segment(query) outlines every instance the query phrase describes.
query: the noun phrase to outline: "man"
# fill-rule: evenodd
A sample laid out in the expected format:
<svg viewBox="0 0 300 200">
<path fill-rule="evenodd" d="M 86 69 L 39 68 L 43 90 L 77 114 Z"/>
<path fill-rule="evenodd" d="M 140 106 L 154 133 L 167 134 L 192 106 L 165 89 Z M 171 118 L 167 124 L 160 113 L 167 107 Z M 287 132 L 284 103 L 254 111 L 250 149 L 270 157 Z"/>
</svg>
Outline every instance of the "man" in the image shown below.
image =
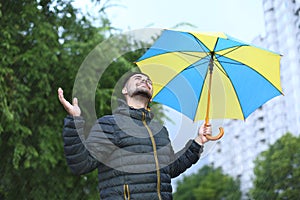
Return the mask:
<svg viewBox="0 0 300 200">
<path fill-rule="evenodd" d="M 98 168 L 99 187 L 100 199 L 115 200 L 121 199 L 166 200 L 172 199 L 172 193 L 171 178 L 177 177 L 193 164 L 197 162 L 203 149 L 203 145 L 208 141 L 205 135 L 211 133 L 211 127 L 202 125 L 199 129 L 198 134 L 194 140 L 190 140 L 183 149 L 175 154 L 172 148 L 167 129 L 153 119 L 152 113 L 147 109 L 153 93 L 152 83 L 148 76 L 142 73 L 133 73 L 126 80 L 122 92 L 126 101 L 120 101 L 120 106 L 111 115 L 100 118 L 91 130 L 86 140 L 83 136 L 84 134 L 84 119 L 80 116 L 81 112 L 76 97 L 71 105 L 64 97 L 62 88 L 58 88 L 58 96 L 60 101 L 69 115 L 65 118 L 63 131 L 65 155 L 68 164 L 73 173 L 78 174 L 84 174 Z"/>
</svg>

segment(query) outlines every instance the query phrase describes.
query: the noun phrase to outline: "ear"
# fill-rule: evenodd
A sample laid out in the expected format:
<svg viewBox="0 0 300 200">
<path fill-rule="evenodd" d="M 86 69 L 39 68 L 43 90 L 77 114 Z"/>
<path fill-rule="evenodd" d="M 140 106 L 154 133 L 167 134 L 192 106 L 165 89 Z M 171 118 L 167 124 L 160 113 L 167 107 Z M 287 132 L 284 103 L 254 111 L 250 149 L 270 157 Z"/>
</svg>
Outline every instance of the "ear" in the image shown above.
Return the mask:
<svg viewBox="0 0 300 200">
<path fill-rule="evenodd" d="M 125 95 L 128 93 L 127 88 L 125 86 L 122 90 L 122 94 Z"/>
</svg>

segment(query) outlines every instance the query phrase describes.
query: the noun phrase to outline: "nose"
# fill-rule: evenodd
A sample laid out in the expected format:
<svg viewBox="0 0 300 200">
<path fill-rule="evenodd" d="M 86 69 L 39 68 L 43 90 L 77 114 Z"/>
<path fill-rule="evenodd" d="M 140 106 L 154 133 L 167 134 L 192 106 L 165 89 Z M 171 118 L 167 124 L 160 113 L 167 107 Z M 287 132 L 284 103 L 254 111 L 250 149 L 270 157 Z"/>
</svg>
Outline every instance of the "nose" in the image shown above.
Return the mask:
<svg viewBox="0 0 300 200">
<path fill-rule="evenodd" d="M 143 79 L 142 82 L 148 85 L 148 87 L 152 86 L 152 84 L 151 80 L 147 79 Z"/>
</svg>

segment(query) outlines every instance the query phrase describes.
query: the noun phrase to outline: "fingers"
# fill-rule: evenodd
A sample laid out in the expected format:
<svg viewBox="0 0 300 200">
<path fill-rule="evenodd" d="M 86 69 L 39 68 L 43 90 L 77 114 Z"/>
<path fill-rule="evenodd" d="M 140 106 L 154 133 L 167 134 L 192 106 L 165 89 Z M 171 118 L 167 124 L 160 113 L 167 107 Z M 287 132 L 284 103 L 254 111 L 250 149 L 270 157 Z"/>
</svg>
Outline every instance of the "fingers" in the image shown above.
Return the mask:
<svg viewBox="0 0 300 200">
<path fill-rule="evenodd" d="M 58 97 L 60 101 L 63 105 L 69 104 L 69 103 L 64 97 L 62 88 L 59 87 L 58 90 Z M 76 98 L 74 98 L 72 102 L 73 106 L 78 106 L 78 99 Z"/>
<path fill-rule="evenodd" d="M 78 100 L 75 96 L 75 99 L 74 97 L 72 103 L 73 105 L 74 106 L 78 106 Z"/>
<path fill-rule="evenodd" d="M 64 98 L 63 91 L 61 88 L 58 88 L 58 96 L 59 100 L 64 107 L 66 107 L 67 106 L 69 102 Z"/>
<path fill-rule="evenodd" d="M 70 109 L 72 105 L 64 98 L 63 91 L 61 88 L 58 88 L 58 96 L 59 100 L 67 112 L 68 110 L 69 112 L 69 108 Z"/>
<path fill-rule="evenodd" d="M 204 127 L 204 133 L 202 134 L 207 135 L 211 135 L 212 133 L 212 128 L 210 124 L 206 125 Z"/>
<path fill-rule="evenodd" d="M 63 91 L 61 88 L 58 88 L 58 95 L 59 101 L 60 101 L 64 108 L 70 115 L 75 116 L 79 116 L 81 115 L 81 111 L 78 105 L 78 100 L 77 98 L 73 98 L 72 103 L 72 104 L 64 98 Z"/>
<path fill-rule="evenodd" d="M 64 97 L 62 88 L 59 87 L 58 90 L 58 97 L 61 102 L 64 100 Z"/>
<path fill-rule="evenodd" d="M 199 133 L 200 134 L 205 136 L 206 135 L 211 135 L 212 133 L 212 126 L 209 124 L 207 124 L 203 123 L 200 128 Z"/>
</svg>

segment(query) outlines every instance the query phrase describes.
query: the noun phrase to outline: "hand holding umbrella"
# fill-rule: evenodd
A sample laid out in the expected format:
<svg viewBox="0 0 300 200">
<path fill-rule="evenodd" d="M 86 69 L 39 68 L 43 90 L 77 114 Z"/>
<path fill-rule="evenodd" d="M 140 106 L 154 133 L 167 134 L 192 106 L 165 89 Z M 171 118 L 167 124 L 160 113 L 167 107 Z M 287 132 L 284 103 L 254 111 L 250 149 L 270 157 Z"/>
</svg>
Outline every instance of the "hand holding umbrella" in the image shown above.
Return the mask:
<svg viewBox="0 0 300 200">
<path fill-rule="evenodd" d="M 209 123 L 208 125 L 204 123 L 203 123 L 198 130 L 198 134 L 196 138 L 195 139 L 195 140 L 198 144 L 202 145 L 210 140 L 209 138 L 208 140 L 208 136 L 212 134 L 212 131 L 211 126 Z"/>
</svg>

